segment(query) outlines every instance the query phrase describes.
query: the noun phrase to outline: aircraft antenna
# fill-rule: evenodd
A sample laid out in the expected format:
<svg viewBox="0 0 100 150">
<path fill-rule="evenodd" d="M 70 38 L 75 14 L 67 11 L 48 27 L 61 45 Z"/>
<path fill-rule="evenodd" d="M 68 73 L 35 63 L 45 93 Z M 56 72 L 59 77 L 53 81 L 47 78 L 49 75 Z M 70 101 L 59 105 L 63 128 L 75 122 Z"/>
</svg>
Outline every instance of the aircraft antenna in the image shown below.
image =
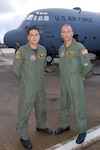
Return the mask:
<svg viewBox="0 0 100 150">
<path fill-rule="evenodd" d="M 79 7 L 75 7 L 72 9 L 77 10 L 79 10 L 79 13 L 81 13 L 81 8 Z"/>
</svg>

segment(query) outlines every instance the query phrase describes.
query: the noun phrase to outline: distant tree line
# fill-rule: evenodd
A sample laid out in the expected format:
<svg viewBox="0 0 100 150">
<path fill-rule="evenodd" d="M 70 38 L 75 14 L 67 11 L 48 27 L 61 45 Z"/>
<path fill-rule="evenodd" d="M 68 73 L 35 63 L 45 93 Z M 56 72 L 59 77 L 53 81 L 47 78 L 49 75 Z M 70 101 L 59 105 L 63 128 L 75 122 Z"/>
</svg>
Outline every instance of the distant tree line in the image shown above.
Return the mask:
<svg viewBox="0 0 100 150">
<path fill-rule="evenodd" d="M 5 44 L 0 42 L 0 48 L 6 47 L 6 45 Z"/>
</svg>

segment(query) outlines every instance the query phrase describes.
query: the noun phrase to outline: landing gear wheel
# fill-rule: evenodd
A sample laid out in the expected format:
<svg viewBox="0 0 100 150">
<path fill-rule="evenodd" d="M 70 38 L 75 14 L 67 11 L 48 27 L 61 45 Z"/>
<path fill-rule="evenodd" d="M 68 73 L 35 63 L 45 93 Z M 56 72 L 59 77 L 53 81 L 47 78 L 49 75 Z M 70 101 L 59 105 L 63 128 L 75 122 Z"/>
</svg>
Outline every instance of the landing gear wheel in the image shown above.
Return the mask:
<svg viewBox="0 0 100 150">
<path fill-rule="evenodd" d="M 53 61 L 53 57 L 49 55 L 46 57 L 47 64 L 48 63 L 49 64 Z"/>
</svg>

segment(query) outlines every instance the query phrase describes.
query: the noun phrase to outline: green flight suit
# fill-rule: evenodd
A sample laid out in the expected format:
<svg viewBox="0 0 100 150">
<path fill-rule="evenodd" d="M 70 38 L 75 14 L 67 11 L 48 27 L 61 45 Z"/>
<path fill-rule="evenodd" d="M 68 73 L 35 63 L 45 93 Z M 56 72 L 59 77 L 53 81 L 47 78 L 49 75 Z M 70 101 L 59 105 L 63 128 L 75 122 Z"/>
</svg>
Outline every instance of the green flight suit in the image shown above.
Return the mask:
<svg viewBox="0 0 100 150">
<path fill-rule="evenodd" d="M 60 119 L 60 123 L 62 128 L 67 128 L 65 127 L 70 126 L 70 106 L 71 102 L 73 103 L 75 111 L 76 118 L 78 126 L 78 129 L 79 133 L 86 132 L 87 126 L 86 109 L 84 92 L 83 81 L 83 77 L 84 77 L 91 71 L 92 65 L 89 57 L 88 52 L 84 46 L 80 43 L 75 41 L 75 39 L 73 39 L 72 44 L 68 47 L 66 48 L 64 44 L 59 48 L 59 55 L 60 59 L 59 66 L 60 70 L 61 86 L 61 100 Z"/>
<path fill-rule="evenodd" d="M 15 55 L 13 65 L 13 70 L 20 83 L 19 101 L 18 108 L 18 117 L 17 130 L 19 137 L 26 140 L 29 138 L 28 135 L 27 131 L 28 127 L 28 122 L 29 116 L 31 112 L 33 105 L 35 109 L 36 123 L 37 128 L 42 128 L 42 129 L 46 127 L 46 113 L 45 100 L 45 96 L 44 77 L 44 70 L 46 63 L 46 59 L 45 59 L 47 54 L 46 50 L 43 46 L 39 45 L 37 50 L 33 50 L 28 43 L 27 44 L 19 48 Z"/>
</svg>

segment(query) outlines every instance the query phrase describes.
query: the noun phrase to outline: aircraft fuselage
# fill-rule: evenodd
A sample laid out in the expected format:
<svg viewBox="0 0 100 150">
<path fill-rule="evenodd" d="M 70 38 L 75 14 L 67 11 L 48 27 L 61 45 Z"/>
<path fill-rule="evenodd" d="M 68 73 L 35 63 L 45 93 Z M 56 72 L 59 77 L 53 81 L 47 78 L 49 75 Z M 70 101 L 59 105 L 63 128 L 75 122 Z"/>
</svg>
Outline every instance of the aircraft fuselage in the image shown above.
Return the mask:
<svg viewBox="0 0 100 150">
<path fill-rule="evenodd" d="M 82 11 L 79 9 L 60 9 L 54 8 L 56 9 L 42 9 L 29 13 L 26 18 L 17 29 L 7 32 L 4 37 L 4 42 L 8 47 L 12 47 L 15 48 L 16 46 L 16 42 L 17 42 L 21 45 L 19 46 L 26 44 L 27 42 L 27 29 L 31 26 L 35 26 L 39 27 L 40 33 L 41 35 L 40 44 L 44 45 L 46 47 L 48 55 L 52 55 L 53 56 L 58 55 L 58 50 L 59 46 L 63 43 L 63 41 L 60 35 L 62 25 L 67 23 L 71 25 L 73 29 L 74 33 L 74 37 L 79 41 L 84 44 L 89 51 L 91 53 L 98 54 L 99 56 L 100 52 L 100 41 L 99 43 L 100 33 L 99 29 L 100 25 L 100 14 L 98 13 Z"/>
</svg>

